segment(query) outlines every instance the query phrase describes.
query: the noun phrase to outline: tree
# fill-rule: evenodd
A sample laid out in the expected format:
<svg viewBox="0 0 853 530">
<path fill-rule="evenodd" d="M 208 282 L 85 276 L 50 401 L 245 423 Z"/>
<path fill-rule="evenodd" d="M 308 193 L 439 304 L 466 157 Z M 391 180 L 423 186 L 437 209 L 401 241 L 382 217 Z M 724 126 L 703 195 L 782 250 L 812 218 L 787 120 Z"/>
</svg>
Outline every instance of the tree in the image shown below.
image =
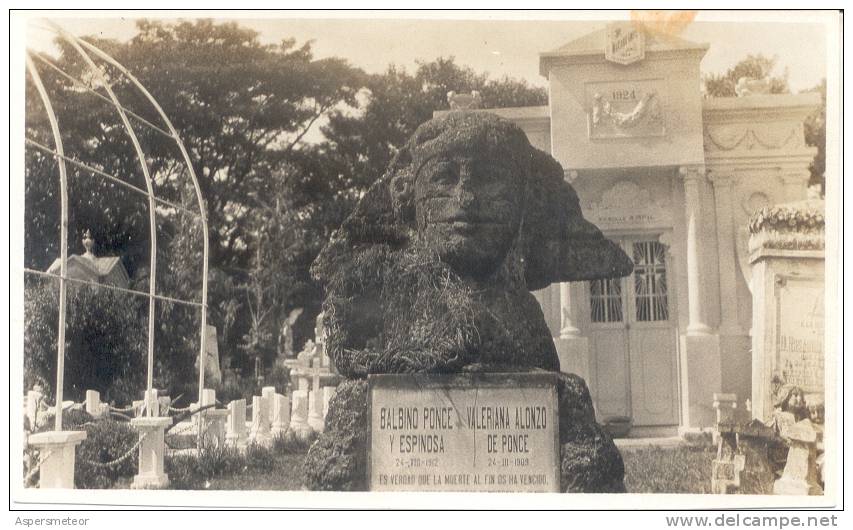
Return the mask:
<svg viewBox="0 0 853 530">
<path fill-rule="evenodd" d="M 146 344 L 145 320 L 143 306 L 136 297 L 104 288 L 72 285 L 68 287 L 66 322 L 65 379 L 64 396 L 68 399 L 83 401 L 87 389 L 98 390 L 109 400 L 125 403 L 140 396 L 144 387 Z M 58 281 L 32 281 L 25 292 L 24 368 L 26 389 L 41 383 L 52 400 L 55 396 L 58 319 Z"/>
<path fill-rule="evenodd" d="M 530 86 L 524 81 L 510 78 L 490 79 L 487 74 L 479 74 L 469 67 L 459 66 L 452 57 L 429 62 L 421 62 L 413 75 L 392 65 L 384 74 L 371 76 L 366 83 L 366 100 L 357 113 L 348 113 L 344 110 L 337 110 L 330 115 L 329 123 L 322 128 L 327 142 L 318 148 L 329 165 L 329 173 L 338 175 L 338 182 L 343 188 L 352 190 L 351 197 L 356 198 L 377 178 L 382 174 L 393 156 L 419 125 L 432 118 L 434 111 L 448 109 L 447 95 L 449 91 L 465 93 L 477 90 L 481 95 L 483 108 L 530 106 L 547 104 L 547 93 L 544 88 Z"/>
<path fill-rule="evenodd" d="M 781 76 L 773 76 L 772 72 L 777 60 L 776 57 L 769 58 L 760 54 L 754 55 L 750 54 L 723 74 L 707 74 L 703 77 L 706 93 L 711 97 L 736 97 L 735 87 L 739 79 L 743 77 L 754 79 L 760 79 L 769 78 L 769 93 L 789 93 L 786 70 Z"/>
<path fill-rule="evenodd" d="M 139 33 L 127 43 L 89 39 L 127 67 L 155 97 L 174 124 L 188 150 L 201 188 L 211 232 L 212 262 L 218 266 L 245 268 L 252 254 L 244 243 L 248 193 L 268 178 L 271 171 L 297 151 L 305 135 L 320 118 L 339 105 L 354 104 L 361 74 L 340 59 L 313 60 L 309 44 L 297 47 L 292 39 L 276 45 L 260 45 L 257 33 L 232 23 L 216 24 L 208 20 L 170 24 L 145 20 L 138 22 Z M 39 61 L 39 69 L 53 98 L 69 154 L 145 189 L 137 159 L 114 110 L 80 85 L 72 85 L 62 75 Z M 179 202 L 181 161 L 171 138 L 132 120 L 148 158 L 158 195 Z M 91 195 L 103 213 L 90 216 L 92 225 L 107 227 L 100 240 L 106 250 L 133 257 L 127 269 L 134 270 L 136 262 L 144 263 L 147 234 L 147 203 L 142 199 L 133 219 L 133 234 L 114 244 L 107 243 L 126 217 L 123 207 L 121 216 L 104 214 L 104 196 L 114 202 L 113 187 Z M 162 129 L 166 127 L 140 93 L 111 67 L 105 67 L 109 83 L 124 105 Z M 28 180 L 34 181 L 27 198 L 31 211 L 57 211 L 42 207 L 45 197 L 58 197 L 58 193 L 44 191 L 56 175 L 35 162 L 28 166 Z M 102 86 L 67 43 L 62 42 L 59 57 L 47 59 L 103 95 Z M 30 82 L 28 102 L 29 129 L 51 147 L 46 121 Z M 38 218 L 28 227 L 31 241 L 53 241 L 58 223 L 55 213 L 51 218 Z M 40 265 L 53 259 L 41 257 L 55 248 L 38 253 L 33 246 L 27 260 Z M 73 181 L 101 183 L 99 178 L 88 175 Z M 128 247 L 132 239 L 139 252 Z M 85 229 L 74 223 L 73 232 Z"/>
<path fill-rule="evenodd" d="M 205 20 L 171 23 L 139 21 L 137 35 L 126 43 L 88 38 L 128 68 L 155 97 L 176 128 L 187 149 L 200 184 L 210 231 L 210 321 L 227 335 L 240 337 L 246 325 L 236 290 L 245 281 L 256 250 L 252 246 L 258 222 L 252 211 L 257 205 L 258 190 L 268 188 L 280 166 L 299 154 L 305 135 L 329 110 L 354 103 L 362 73 L 337 58 L 314 60 L 309 44 L 298 46 L 291 39 L 275 45 L 261 45 L 256 33 L 232 23 L 218 24 Z M 58 116 L 67 155 L 146 190 L 137 156 L 114 109 L 107 102 L 104 84 L 67 43 L 58 39 L 60 51 L 56 57 L 36 56 L 38 67 Z M 70 251 L 84 229 L 91 228 L 97 241 L 96 254 L 120 254 L 138 290 L 148 291 L 149 234 L 147 198 L 108 180 L 71 165 L 70 170 Z M 110 86 L 124 105 L 160 131 L 131 116 L 153 178 L 156 195 L 192 210 L 199 209 L 182 166 L 183 161 L 172 139 L 162 133 L 166 126 L 143 96 L 114 68 L 100 62 Z M 25 266 L 43 270 L 59 255 L 59 188 L 55 160 L 35 148 L 28 148 L 26 171 L 26 229 Z M 201 285 L 201 236 L 197 224 L 172 207 L 158 207 L 158 293 L 198 301 Z M 198 314 L 182 306 L 159 301 L 155 346 L 168 354 L 157 356 L 160 382 L 186 380 L 198 350 Z M 45 113 L 32 82 L 27 84 L 27 136 L 52 149 L 53 142 Z M 81 80 L 71 84 L 67 76 Z"/>
</svg>

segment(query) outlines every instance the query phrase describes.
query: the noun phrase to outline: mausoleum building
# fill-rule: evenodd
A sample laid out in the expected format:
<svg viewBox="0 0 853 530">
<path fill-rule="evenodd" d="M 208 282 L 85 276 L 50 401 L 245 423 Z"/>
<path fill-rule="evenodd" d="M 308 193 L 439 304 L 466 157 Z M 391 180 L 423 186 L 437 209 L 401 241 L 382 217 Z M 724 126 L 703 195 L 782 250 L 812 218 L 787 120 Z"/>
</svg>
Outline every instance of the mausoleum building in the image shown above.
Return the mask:
<svg viewBox="0 0 853 530">
<path fill-rule="evenodd" d="M 610 26 L 540 55 L 540 73 L 549 80 L 549 106 L 490 110 L 521 125 L 533 145 L 554 155 L 580 197 L 583 213 L 635 260 L 634 273 L 622 279 L 555 285 L 535 293 L 553 333 L 563 371 L 578 373 L 588 382 L 599 421 L 617 417 L 631 418 L 633 436 L 663 436 L 714 425 L 713 392 L 751 396 L 751 344 L 752 306 L 747 221 L 751 213 L 765 206 L 807 198 L 808 170 L 817 150 L 805 144 L 803 121 L 821 103 L 817 94 L 775 95 L 761 93 L 760 83 L 745 84 L 738 98 L 706 98 L 701 89 L 700 64 L 710 45 L 646 34 L 627 24 Z"/>
<path fill-rule="evenodd" d="M 89 230 L 86 230 L 82 241 L 85 251 L 83 255 L 73 254 L 68 256 L 67 263 L 66 277 L 75 280 L 81 280 L 91 283 L 104 284 L 126 289 L 130 283 L 130 278 L 119 256 L 100 257 L 95 255 L 92 249 L 95 242 Z M 57 258 L 46 271 L 50 274 L 59 277 L 61 270 L 61 259 Z"/>
</svg>

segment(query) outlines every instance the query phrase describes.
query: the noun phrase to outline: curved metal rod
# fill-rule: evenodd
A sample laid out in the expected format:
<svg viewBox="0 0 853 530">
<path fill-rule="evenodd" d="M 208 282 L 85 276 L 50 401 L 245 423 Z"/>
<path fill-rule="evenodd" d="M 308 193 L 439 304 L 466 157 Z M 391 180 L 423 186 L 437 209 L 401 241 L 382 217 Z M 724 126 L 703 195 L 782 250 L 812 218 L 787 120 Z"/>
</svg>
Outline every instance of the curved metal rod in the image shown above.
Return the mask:
<svg viewBox="0 0 853 530">
<path fill-rule="evenodd" d="M 143 174 L 145 183 L 149 194 L 150 254 L 148 343 L 147 384 L 146 399 L 153 387 L 153 359 L 156 285 L 157 245 L 157 239 L 155 197 L 150 174 L 145 157 L 138 139 L 118 99 L 109 84 L 105 74 L 79 44 L 78 39 L 53 22 L 48 21 L 62 37 L 70 43 L 84 60 L 103 85 L 116 110 L 119 115 L 135 149 Z M 149 409 L 148 415 L 153 415 L 154 411 Z"/>
<path fill-rule="evenodd" d="M 26 52 L 26 65 L 42 101 L 50 123 L 51 129 L 57 152 L 60 156 L 55 157 L 59 168 L 61 207 L 60 244 L 60 276 L 59 317 L 57 347 L 57 366 L 55 400 L 55 416 L 54 427 L 55 431 L 62 431 L 62 409 L 64 378 L 66 295 L 66 285 L 68 222 L 68 205 L 67 176 L 64 158 L 64 151 L 57 119 L 50 100 L 29 52 Z"/>
<path fill-rule="evenodd" d="M 113 175 L 107 173 L 87 164 L 66 155 L 61 155 L 54 150 L 30 138 L 25 138 L 26 143 L 54 157 L 58 156 L 68 163 L 89 173 L 115 183 L 129 190 L 147 197 L 147 192 Z M 160 197 L 154 197 L 155 201 L 163 205 L 184 213 L 193 217 L 198 216 L 197 212 L 188 209 L 182 206 Z"/>
<path fill-rule="evenodd" d="M 82 39 L 76 40 L 100 58 L 113 66 L 123 73 L 146 97 L 159 114 L 171 133 L 182 154 L 193 184 L 198 202 L 203 234 L 203 265 L 202 288 L 202 305 L 199 364 L 199 403 L 201 403 L 204 386 L 204 364 L 206 345 L 206 337 L 208 297 L 208 267 L 209 251 L 208 228 L 206 210 L 199 183 L 190 158 L 181 139 L 172 123 L 159 104 L 135 76 L 116 60 L 95 46 Z"/>
<path fill-rule="evenodd" d="M 78 86 L 84 89 L 91 94 L 105 102 L 112 104 L 112 102 L 108 97 L 104 96 L 89 86 L 81 80 L 74 77 L 63 70 L 41 54 L 37 53 L 32 53 L 34 57 L 55 71 L 61 76 L 72 82 L 74 86 Z M 167 137 L 171 137 L 171 134 L 137 114 L 122 105 L 122 109 L 131 117 L 153 129 Z"/>
</svg>

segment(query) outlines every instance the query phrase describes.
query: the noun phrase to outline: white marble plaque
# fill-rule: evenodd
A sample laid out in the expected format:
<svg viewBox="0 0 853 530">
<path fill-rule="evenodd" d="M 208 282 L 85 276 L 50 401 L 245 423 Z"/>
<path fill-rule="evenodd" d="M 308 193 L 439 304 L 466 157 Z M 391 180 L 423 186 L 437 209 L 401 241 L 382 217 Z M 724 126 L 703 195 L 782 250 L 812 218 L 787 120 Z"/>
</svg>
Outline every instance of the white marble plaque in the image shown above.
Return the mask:
<svg viewBox="0 0 853 530">
<path fill-rule="evenodd" d="M 777 369 L 785 382 L 801 387 L 808 394 L 822 394 L 824 390 L 824 291 L 822 283 L 811 281 L 789 280 L 779 290 L 778 342 L 777 347 L 778 356 Z"/>
<path fill-rule="evenodd" d="M 382 375 L 370 377 L 370 429 L 368 483 L 372 491 L 502 491 L 559 492 L 559 455 L 556 375 L 551 373 L 495 374 L 423 375 Z"/>
</svg>

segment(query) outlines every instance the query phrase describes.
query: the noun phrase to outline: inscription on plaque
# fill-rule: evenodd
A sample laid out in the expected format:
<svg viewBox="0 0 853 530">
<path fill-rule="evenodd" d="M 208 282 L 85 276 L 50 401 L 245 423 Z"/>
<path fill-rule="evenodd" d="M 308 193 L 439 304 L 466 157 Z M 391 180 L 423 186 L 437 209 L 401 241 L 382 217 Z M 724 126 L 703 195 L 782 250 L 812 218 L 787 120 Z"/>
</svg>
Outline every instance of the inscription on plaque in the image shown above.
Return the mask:
<svg viewBox="0 0 853 530">
<path fill-rule="evenodd" d="M 782 377 L 785 382 L 801 387 L 806 393 L 823 393 L 824 389 L 824 291 L 821 284 L 807 281 L 788 280 L 779 290 L 778 362 L 777 369 L 781 371 Z"/>
<path fill-rule="evenodd" d="M 369 486 L 373 491 L 510 491 L 559 492 L 559 456 L 556 381 L 554 374 L 542 373 L 509 374 L 411 375 L 383 375 L 370 377 L 370 445 Z"/>
</svg>

